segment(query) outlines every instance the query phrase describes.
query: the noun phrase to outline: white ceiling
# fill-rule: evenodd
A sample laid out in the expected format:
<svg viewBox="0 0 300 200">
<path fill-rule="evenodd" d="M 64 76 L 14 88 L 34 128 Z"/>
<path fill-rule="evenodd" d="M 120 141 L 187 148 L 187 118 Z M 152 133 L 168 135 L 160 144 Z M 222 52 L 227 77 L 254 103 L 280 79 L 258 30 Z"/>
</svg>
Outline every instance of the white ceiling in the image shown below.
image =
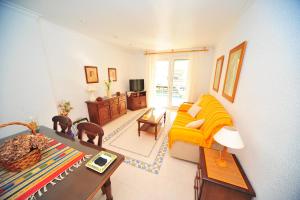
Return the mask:
<svg viewBox="0 0 300 200">
<path fill-rule="evenodd" d="M 96 39 L 106 40 L 113 43 L 127 47 L 145 50 L 157 50 L 172 49 L 191 48 L 207 46 L 214 46 L 223 32 L 233 24 L 238 18 L 249 6 L 254 0 L 9 0 L 11 2 L 41 14 L 44 18 L 57 24 L 73 29 Z"/>
</svg>

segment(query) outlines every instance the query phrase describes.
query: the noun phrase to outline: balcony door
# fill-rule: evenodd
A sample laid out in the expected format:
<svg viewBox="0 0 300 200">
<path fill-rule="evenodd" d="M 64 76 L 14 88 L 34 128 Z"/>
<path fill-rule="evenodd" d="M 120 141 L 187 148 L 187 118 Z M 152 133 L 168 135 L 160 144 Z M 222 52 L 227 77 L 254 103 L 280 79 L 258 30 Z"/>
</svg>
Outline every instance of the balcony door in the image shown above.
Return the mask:
<svg viewBox="0 0 300 200">
<path fill-rule="evenodd" d="M 189 59 L 179 58 L 173 58 L 171 59 L 160 59 L 156 60 L 154 69 L 155 69 L 153 84 L 154 84 L 155 91 L 153 96 L 154 100 L 153 102 L 155 106 L 160 107 L 167 107 L 171 108 L 178 107 L 182 102 L 187 101 L 187 91 L 188 77 L 190 61 Z"/>
</svg>

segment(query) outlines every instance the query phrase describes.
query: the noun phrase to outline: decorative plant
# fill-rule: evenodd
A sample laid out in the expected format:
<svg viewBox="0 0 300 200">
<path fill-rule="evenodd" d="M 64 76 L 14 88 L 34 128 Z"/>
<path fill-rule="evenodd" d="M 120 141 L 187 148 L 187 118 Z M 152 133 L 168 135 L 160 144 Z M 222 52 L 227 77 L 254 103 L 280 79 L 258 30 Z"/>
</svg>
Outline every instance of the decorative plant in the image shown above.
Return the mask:
<svg viewBox="0 0 300 200">
<path fill-rule="evenodd" d="M 39 126 L 38 122 L 35 118 L 31 117 L 30 118 L 29 124 L 38 134 L 39 130 Z"/>
<path fill-rule="evenodd" d="M 63 100 L 58 106 L 59 112 L 60 115 L 67 116 L 69 113 L 73 108 L 70 103 L 71 102 Z"/>
<path fill-rule="evenodd" d="M 108 80 L 106 80 L 105 82 L 107 94 L 108 97 L 112 96 L 111 95 L 111 90 L 110 92 L 111 88 L 111 85 L 112 81 Z"/>
<path fill-rule="evenodd" d="M 111 89 L 111 85 L 112 81 L 108 80 L 106 80 L 105 83 L 107 90 L 110 90 Z"/>
</svg>

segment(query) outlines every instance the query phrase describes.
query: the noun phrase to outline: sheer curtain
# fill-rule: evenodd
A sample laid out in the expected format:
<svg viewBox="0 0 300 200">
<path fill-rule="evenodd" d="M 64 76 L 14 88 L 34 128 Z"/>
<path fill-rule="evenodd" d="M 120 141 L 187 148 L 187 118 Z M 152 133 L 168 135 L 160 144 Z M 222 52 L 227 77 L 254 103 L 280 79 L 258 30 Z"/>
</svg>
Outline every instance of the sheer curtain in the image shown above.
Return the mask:
<svg viewBox="0 0 300 200">
<path fill-rule="evenodd" d="M 189 71 L 187 81 L 187 100 L 191 102 L 192 102 L 196 101 L 200 94 L 198 94 L 198 90 L 196 89 L 195 88 L 197 84 L 195 83 L 200 80 L 197 79 L 197 72 L 200 71 L 196 69 L 200 67 L 199 57 L 201 56 L 199 52 L 191 52 L 193 53 L 189 53 L 189 57 L 190 61 Z M 200 78 L 200 75 L 199 76 Z"/>
<path fill-rule="evenodd" d="M 154 80 L 155 72 L 155 64 L 157 57 L 156 55 L 146 55 L 146 83 L 147 99 L 147 103 L 148 107 L 152 107 L 154 106 L 153 103 L 155 101 L 153 101 L 155 93 L 155 78 Z"/>
</svg>

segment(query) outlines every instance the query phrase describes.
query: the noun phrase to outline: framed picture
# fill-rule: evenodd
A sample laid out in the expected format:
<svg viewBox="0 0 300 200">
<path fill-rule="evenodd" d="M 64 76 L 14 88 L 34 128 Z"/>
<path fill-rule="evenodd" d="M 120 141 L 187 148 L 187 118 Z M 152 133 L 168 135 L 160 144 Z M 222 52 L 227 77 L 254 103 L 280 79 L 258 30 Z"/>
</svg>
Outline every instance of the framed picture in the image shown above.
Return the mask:
<svg viewBox="0 0 300 200">
<path fill-rule="evenodd" d="M 108 68 L 108 75 L 109 81 L 117 81 L 117 75 L 116 68 Z"/>
<path fill-rule="evenodd" d="M 234 100 L 238 84 L 240 74 L 243 61 L 243 59 L 246 47 L 246 41 L 245 41 L 234 48 L 230 50 L 227 67 L 223 91 L 222 95 L 231 102 L 234 102 Z"/>
<path fill-rule="evenodd" d="M 97 83 L 99 82 L 98 77 L 98 70 L 96 66 L 85 66 L 85 69 L 86 81 L 88 84 L 91 83 Z"/>
<path fill-rule="evenodd" d="M 222 70 L 224 58 L 224 54 L 223 56 L 219 57 L 217 60 L 216 64 L 215 73 L 213 85 L 213 91 L 214 89 L 217 93 L 219 89 L 219 86 Z"/>
</svg>

